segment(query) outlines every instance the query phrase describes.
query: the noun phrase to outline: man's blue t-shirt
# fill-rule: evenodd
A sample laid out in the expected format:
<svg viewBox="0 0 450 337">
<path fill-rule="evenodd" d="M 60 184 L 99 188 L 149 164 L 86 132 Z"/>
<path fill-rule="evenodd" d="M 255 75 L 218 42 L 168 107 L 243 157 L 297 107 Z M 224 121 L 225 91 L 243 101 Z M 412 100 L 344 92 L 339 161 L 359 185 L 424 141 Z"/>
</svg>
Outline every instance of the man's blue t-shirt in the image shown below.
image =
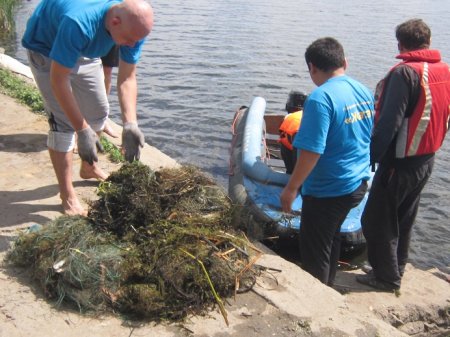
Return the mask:
<svg viewBox="0 0 450 337">
<path fill-rule="evenodd" d="M 115 43 L 105 27 L 105 16 L 110 7 L 121 2 L 112 0 L 43 0 L 37 7 L 27 23 L 26 30 L 22 39 L 22 43 L 25 48 L 38 52 L 68 68 L 72 68 L 76 63 L 79 57 L 95 58 L 105 56 Z M 134 47 L 120 46 L 120 58 L 128 63 L 135 64 L 139 58 L 144 40 L 140 40 Z"/>
<path fill-rule="evenodd" d="M 302 123 L 293 143 L 294 147 L 299 149 L 317 153 L 321 155 L 316 165 L 302 186 L 302 194 L 317 197 L 332 197 L 345 195 L 351 193 L 360 185 L 362 180 L 368 180 L 370 175 L 370 137 L 373 124 L 374 108 L 373 96 L 369 90 L 360 83 L 345 75 L 331 78 L 312 92 L 305 103 Z"/>
</svg>

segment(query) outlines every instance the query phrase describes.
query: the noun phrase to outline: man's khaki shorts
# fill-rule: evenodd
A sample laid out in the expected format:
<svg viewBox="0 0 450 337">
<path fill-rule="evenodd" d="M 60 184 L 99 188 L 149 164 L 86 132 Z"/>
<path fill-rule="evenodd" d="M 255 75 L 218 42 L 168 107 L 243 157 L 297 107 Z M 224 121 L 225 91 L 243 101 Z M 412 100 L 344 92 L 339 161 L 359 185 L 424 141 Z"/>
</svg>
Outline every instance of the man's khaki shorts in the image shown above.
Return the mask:
<svg viewBox="0 0 450 337">
<path fill-rule="evenodd" d="M 109 114 L 109 106 L 104 83 L 104 74 L 102 68 L 102 64 L 100 59 L 79 58 L 77 64 L 72 69 L 70 78 L 72 91 L 82 114 L 93 130 L 97 132 L 103 130 L 107 118 Z M 47 143 L 48 147 L 58 152 L 68 152 L 73 150 L 75 143 L 75 132 L 69 120 L 59 104 L 53 93 L 50 80 L 50 72 L 51 60 L 40 53 L 28 50 L 28 57 L 31 70 L 44 101 L 45 108 L 49 118 L 48 120 L 50 128 Z"/>
</svg>

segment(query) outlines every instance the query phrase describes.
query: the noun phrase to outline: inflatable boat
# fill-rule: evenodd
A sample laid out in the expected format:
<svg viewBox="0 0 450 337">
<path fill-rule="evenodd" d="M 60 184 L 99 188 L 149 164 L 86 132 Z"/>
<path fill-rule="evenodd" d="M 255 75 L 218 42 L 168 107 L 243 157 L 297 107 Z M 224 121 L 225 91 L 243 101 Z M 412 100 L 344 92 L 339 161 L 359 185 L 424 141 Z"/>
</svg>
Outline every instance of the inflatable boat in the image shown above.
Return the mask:
<svg viewBox="0 0 450 337">
<path fill-rule="evenodd" d="M 282 240 L 289 239 L 295 239 L 298 235 L 301 224 L 302 197 L 298 194 L 292 205 L 292 213 L 288 214 L 282 211 L 279 197 L 290 176 L 285 173 L 284 163 L 279 155 L 278 139 L 278 128 L 285 115 L 266 114 L 266 100 L 261 97 L 255 97 L 251 103 L 250 107 L 243 106 L 237 110 L 233 121 L 232 130 L 233 134 L 230 155 L 229 196 L 236 206 L 238 219 L 251 238 L 258 240 L 263 240 L 271 237 Z M 350 211 L 341 228 L 342 252 L 348 252 L 362 249 L 366 243 L 362 233 L 360 218 L 367 199 L 367 194 L 360 204 Z"/>
</svg>

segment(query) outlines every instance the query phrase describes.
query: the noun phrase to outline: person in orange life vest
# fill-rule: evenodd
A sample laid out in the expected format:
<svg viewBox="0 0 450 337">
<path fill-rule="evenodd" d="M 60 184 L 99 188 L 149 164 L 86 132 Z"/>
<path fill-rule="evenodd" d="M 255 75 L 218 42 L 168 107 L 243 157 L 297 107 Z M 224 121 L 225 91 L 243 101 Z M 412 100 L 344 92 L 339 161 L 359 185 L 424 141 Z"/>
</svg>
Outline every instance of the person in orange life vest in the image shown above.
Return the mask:
<svg viewBox="0 0 450 337">
<path fill-rule="evenodd" d="M 376 87 L 375 123 L 371 138 L 371 164 L 379 163 L 374 177 L 368 200 L 362 215 L 362 229 L 367 242 L 368 259 L 372 269 L 367 275 L 357 276 L 356 281 L 382 291 L 399 290 L 407 261 L 412 228 L 418 211 L 421 193 L 432 172 L 435 154 L 441 146 L 449 127 L 450 107 L 450 74 L 449 65 L 441 61 L 440 51 L 430 49 L 431 35 L 430 28 L 420 19 L 412 19 L 396 26 L 396 36 L 400 54 L 396 56 L 401 62 L 392 68 L 385 78 Z"/>
<path fill-rule="evenodd" d="M 284 119 L 279 128 L 280 137 L 278 141 L 280 144 L 281 156 L 285 165 L 287 174 L 291 174 L 295 165 L 297 157 L 297 151 L 293 148 L 292 143 L 297 132 L 300 126 L 303 110 L 304 103 L 308 97 L 306 93 L 298 91 L 290 91 L 286 105 L 286 110 L 288 114 Z"/>
</svg>

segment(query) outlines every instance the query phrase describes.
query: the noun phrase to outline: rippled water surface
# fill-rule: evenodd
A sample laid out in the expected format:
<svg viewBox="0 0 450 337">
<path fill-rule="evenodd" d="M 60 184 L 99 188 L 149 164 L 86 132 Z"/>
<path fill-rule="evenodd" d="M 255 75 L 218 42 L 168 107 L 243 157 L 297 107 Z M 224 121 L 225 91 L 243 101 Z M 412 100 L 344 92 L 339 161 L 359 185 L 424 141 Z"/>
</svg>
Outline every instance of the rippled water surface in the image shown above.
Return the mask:
<svg viewBox="0 0 450 337">
<path fill-rule="evenodd" d="M 349 64 L 348 73 L 372 89 L 390 67 L 396 63 L 397 45 L 394 34 L 395 25 L 413 17 L 422 17 L 430 26 L 433 33 L 433 47 L 442 51 L 444 61 L 450 62 L 450 31 L 448 27 L 450 4 L 447 0 L 382 0 L 376 1 L 276 0 L 154 0 L 155 26 L 146 45 L 139 67 L 139 105 L 140 123 L 149 143 L 181 162 L 195 164 L 214 176 L 220 184 L 227 186 L 228 162 L 232 120 L 235 110 L 241 105 L 249 105 L 254 96 L 263 96 L 267 101 L 267 110 L 276 112 L 283 110 L 288 92 L 292 89 L 311 91 L 314 87 L 309 77 L 303 56 L 306 48 L 316 37 L 335 36 L 344 46 Z M 433 175 L 424 192 L 411 246 L 411 261 L 420 267 L 438 267 L 450 270 L 450 228 L 449 221 L 450 199 L 450 179 L 447 166 L 450 159 L 450 141 L 447 140 L 438 155 Z M 26 20 L 38 1 L 23 1 L 17 12 L 17 38 L 7 45 L 7 53 L 26 63 L 25 53 L 19 42 Z M 117 101 L 112 92 L 112 119 L 120 121 Z"/>
</svg>

